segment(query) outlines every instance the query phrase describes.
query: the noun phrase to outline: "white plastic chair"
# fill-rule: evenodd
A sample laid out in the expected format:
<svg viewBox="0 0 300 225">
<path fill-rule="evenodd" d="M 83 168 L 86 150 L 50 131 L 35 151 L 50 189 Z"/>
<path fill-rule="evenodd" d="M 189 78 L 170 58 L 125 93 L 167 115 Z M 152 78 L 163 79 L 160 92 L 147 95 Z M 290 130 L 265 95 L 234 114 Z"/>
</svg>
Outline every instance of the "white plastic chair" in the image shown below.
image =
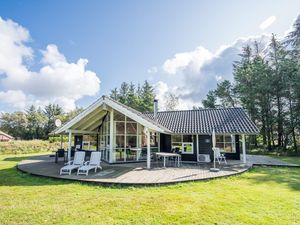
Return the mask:
<svg viewBox="0 0 300 225">
<path fill-rule="evenodd" d="M 81 151 L 77 151 L 74 156 L 74 160 L 70 161 L 69 162 L 65 164 L 65 166 L 60 169 L 60 175 L 66 174 L 71 175 L 72 171 L 72 170 L 77 169 L 83 165 L 84 164 L 85 152 Z"/>
<path fill-rule="evenodd" d="M 100 166 L 101 160 L 101 152 L 92 152 L 91 154 L 90 161 L 85 162 L 84 165 L 79 168 L 77 172 L 77 175 L 88 175 L 89 170 L 94 169 L 96 174 L 98 168 L 102 169 L 101 164 Z"/>
<path fill-rule="evenodd" d="M 215 158 L 218 162 L 220 165 L 222 162 L 223 160 L 226 165 L 227 163 L 226 158 L 224 154 L 222 152 L 221 154 L 220 148 L 216 148 L 214 149 L 215 153 Z"/>
</svg>

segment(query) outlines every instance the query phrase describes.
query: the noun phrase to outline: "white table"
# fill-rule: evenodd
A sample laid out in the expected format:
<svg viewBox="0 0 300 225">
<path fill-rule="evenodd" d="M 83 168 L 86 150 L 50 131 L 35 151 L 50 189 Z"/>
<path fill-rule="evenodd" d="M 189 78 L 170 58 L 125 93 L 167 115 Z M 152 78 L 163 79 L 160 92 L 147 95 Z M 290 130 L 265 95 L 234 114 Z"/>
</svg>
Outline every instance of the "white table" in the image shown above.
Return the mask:
<svg viewBox="0 0 300 225">
<path fill-rule="evenodd" d="M 160 156 L 163 157 L 163 162 L 164 166 L 162 167 L 166 168 L 166 158 L 171 157 L 176 157 L 177 161 L 177 165 L 179 168 L 180 164 L 181 155 L 176 153 L 162 152 L 158 152 L 154 154 L 156 154 L 156 156 Z"/>
<path fill-rule="evenodd" d="M 135 151 L 136 153 L 136 159 L 138 162 L 141 154 L 142 149 L 140 148 L 130 148 L 130 151 Z"/>
</svg>

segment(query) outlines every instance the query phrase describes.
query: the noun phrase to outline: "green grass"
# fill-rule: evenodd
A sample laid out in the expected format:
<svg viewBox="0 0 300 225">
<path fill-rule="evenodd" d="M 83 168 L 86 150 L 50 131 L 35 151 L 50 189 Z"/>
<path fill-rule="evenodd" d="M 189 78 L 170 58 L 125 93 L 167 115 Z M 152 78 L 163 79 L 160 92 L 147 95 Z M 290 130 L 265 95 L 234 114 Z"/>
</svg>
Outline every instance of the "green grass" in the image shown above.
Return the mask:
<svg viewBox="0 0 300 225">
<path fill-rule="evenodd" d="M 271 156 L 277 159 L 279 159 L 283 161 L 285 161 L 289 163 L 295 164 L 299 164 L 300 166 L 300 156 Z"/>
<path fill-rule="evenodd" d="M 42 178 L 28 175 L 16 170 L 16 163 L 28 156 L 17 156 L 1 155 L 0 160 L 0 224 L 140 224 L 278 224 L 299 224 L 300 218 L 300 168 L 279 168 L 265 167 L 257 168 L 238 176 L 202 182 L 193 182 L 168 186 L 152 187 L 104 187 L 79 183 Z"/>
</svg>

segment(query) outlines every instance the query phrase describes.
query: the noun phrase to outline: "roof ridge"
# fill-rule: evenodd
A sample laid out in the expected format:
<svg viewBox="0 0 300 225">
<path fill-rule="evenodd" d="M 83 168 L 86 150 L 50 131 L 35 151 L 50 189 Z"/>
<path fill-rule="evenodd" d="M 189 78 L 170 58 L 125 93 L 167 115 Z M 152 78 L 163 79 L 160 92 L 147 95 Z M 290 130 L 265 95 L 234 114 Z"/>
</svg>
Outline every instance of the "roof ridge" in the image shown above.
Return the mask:
<svg viewBox="0 0 300 225">
<path fill-rule="evenodd" d="M 230 107 L 226 108 L 209 108 L 199 109 L 195 109 L 179 110 L 169 110 L 159 111 L 156 113 L 160 113 L 175 112 L 181 112 L 196 111 L 206 111 L 213 110 L 211 111 L 218 110 L 223 110 L 238 109 L 243 109 L 243 107 Z M 141 112 L 144 114 L 152 114 L 155 112 Z"/>
</svg>

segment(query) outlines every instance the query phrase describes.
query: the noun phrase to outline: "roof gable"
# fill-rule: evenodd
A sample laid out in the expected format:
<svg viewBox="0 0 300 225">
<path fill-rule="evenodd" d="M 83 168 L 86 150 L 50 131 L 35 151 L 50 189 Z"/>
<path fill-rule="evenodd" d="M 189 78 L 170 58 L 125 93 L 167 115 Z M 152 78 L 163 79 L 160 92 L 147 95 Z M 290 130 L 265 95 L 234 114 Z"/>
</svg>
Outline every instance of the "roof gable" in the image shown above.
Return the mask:
<svg viewBox="0 0 300 225">
<path fill-rule="evenodd" d="M 85 118 L 92 114 L 95 110 L 99 110 L 99 107 L 103 107 L 106 111 L 107 106 L 111 107 L 113 109 L 118 111 L 139 123 L 143 125 L 144 126 L 156 131 L 164 133 L 170 133 L 170 130 L 161 125 L 150 118 L 146 116 L 142 113 L 132 108 L 118 102 L 106 96 L 103 96 L 95 102 L 74 118 L 65 124 L 61 127 L 57 129 L 52 133 L 57 134 L 58 134 L 72 130 L 73 125 L 74 126 Z"/>
</svg>

